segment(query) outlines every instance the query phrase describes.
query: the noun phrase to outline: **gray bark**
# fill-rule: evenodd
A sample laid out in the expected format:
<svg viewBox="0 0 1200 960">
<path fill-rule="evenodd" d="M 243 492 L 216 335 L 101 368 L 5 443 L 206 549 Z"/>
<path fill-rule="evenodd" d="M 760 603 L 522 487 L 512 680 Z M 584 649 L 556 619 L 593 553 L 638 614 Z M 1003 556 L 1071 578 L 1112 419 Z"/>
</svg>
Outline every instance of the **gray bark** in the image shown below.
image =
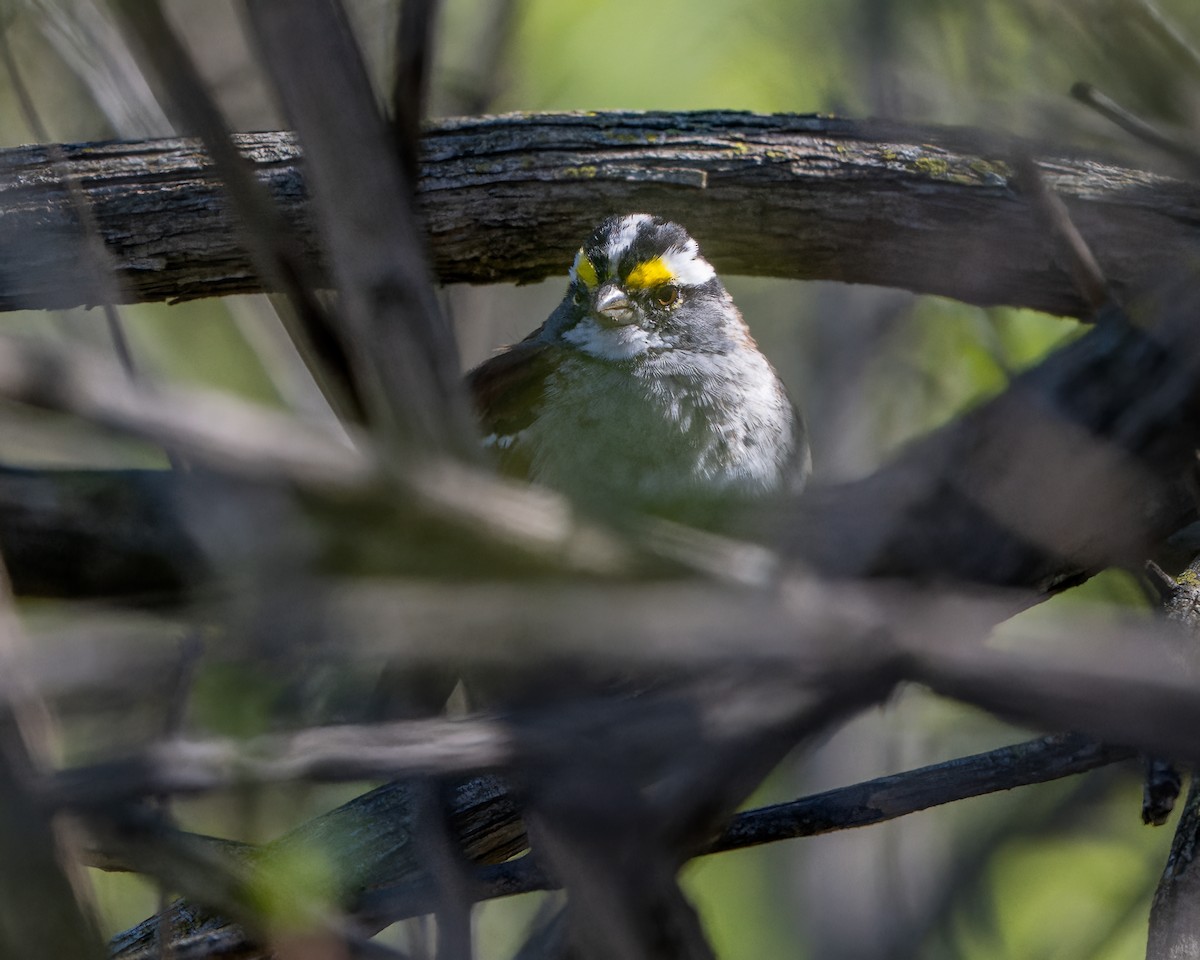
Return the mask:
<svg viewBox="0 0 1200 960">
<path fill-rule="evenodd" d="M 951 296 L 971 303 L 1020 305 L 1068 315 L 1087 311 L 1034 209 L 1010 171 L 1013 146 L 973 131 L 807 116 L 707 112 L 680 114 L 515 115 L 442 121 L 429 126 L 422 150 L 420 197 L 436 272 L 443 282 L 529 282 L 563 272 L 580 240 L 604 213 L 647 209 L 685 222 L 721 272 L 874 283 Z M 66 145 L 63 171 L 51 164 L 45 146 L 0 151 L 0 308 L 65 307 L 98 300 L 77 265 L 79 229 L 60 177 L 77 179 L 94 209 L 127 301 L 186 299 L 260 290 L 207 156 L 190 140 Z M 1137 286 L 1184 256 L 1197 239 L 1200 192 L 1189 184 L 1091 159 L 1068 157 L 1028 146 L 1050 186 L 1065 200 L 1074 221 L 1117 291 Z M 241 134 L 238 142 L 317 262 L 299 150 L 289 133 Z"/>
</svg>

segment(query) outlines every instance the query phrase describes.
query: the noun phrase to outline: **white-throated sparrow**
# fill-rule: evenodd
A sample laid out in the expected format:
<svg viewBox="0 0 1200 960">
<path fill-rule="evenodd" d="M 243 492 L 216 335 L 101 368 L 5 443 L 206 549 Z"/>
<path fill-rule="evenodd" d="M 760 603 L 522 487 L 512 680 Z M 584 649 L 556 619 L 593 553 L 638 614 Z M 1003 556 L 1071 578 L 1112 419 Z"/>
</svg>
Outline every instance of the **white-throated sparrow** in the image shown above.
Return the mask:
<svg viewBox="0 0 1200 960">
<path fill-rule="evenodd" d="M 733 301 L 692 237 L 679 225 L 643 213 L 605 219 L 575 255 L 565 299 L 536 332 L 470 371 L 468 378 L 488 446 L 495 452 L 503 470 L 556 488 L 585 505 L 633 507 L 693 521 L 706 518 L 693 507 L 800 489 L 809 471 L 809 456 L 804 423 L 771 365 L 758 349 Z"/>
</svg>

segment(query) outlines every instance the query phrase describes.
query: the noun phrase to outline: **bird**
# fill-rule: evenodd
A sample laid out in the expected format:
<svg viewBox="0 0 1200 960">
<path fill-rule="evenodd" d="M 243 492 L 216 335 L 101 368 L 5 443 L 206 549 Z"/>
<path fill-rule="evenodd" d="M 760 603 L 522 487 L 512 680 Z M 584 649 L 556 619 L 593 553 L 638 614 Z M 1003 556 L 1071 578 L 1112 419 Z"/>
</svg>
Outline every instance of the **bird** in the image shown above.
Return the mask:
<svg viewBox="0 0 1200 960">
<path fill-rule="evenodd" d="M 597 510 L 629 509 L 703 526 L 718 526 L 728 505 L 802 490 L 811 467 L 805 422 L 771 364 L 760 351 L 718 275 L 684 227 L 655 215 L 637 213 L 606 217 L 575 253 L 563 301 L 533 333 L 483 362 L 466 376 L 484 439 L 502 472 L 559 490 L 579 504 Z"/>
</svg>

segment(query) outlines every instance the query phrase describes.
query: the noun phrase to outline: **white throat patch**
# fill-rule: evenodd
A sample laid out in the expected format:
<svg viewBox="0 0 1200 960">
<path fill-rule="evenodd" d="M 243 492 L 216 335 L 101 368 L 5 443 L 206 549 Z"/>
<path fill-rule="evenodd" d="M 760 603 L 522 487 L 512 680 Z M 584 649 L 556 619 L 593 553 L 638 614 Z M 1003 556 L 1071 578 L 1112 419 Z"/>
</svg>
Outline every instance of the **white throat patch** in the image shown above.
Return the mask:
<svg viewBox="0 0 1200 960">
<path fill-rule="evenodd" d="M 629 324 L 613 327 L 603 327 L 591 317 L 586 317 L 573 327 L 562 334 L 562 339 L 574 345 L 583 353 L 605 360 L 629 360 L 647 353 L 652 350 L 666 348 L 669 344 L 659 331 L 644 329 L 636 324 Z"/>
</svg>

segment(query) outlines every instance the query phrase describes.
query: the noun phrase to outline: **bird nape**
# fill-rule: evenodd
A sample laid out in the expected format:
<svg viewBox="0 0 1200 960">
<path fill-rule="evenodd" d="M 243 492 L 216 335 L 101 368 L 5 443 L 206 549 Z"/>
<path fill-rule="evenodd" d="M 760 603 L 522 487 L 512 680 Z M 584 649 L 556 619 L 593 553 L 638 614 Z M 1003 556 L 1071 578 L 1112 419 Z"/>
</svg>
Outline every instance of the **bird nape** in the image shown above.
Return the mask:
<svg viewBox="0 0 1200 960">
<path fill-rule="evenodd" d="M 609 512 L 642 511 L 708 528 L 727 529 L 739 506 L 801 489 L 810 470 L 805 423 L 771 365 L 759 350 L 732 299 L 693 238 L 679 225 L 644 213 L 605 218 L 575 254 L 564 299 L 537 331 L 472 370 L 467 376 L 487 446 L 504 472 L 555 488 L 589 511 Z"/>
</svg>

